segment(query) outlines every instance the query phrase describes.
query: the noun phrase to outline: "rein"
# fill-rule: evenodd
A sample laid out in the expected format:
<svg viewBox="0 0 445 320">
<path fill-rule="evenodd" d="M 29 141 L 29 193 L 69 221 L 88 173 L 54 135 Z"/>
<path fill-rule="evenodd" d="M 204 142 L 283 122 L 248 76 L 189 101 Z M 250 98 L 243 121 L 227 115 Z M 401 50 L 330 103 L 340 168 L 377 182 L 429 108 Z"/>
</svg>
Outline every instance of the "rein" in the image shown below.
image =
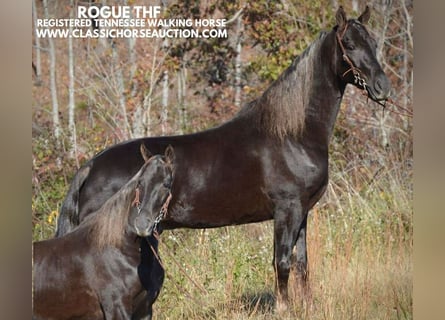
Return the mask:
<svg viewBox="0 0 445 320">
<path fill-rule="evenodd" d="M 389 112 L 403 116 L 407 116 L 408 117 L 413 118 L 413 111 L 410 110 L 398 104 L 393 100 L 391 98 L 387 98 L 384 102 L 372 100 L 371 98 L 371 100 L 383 107 L 383 110 L 388 110 Z M 403 111 L 399 111 L 388 109 L 387 108 L 387 103 L 399 109 Z M 367 92 L 366 90 L 363 94 L 367 97 L 369 97 Z"/>
<path fill-rule="evenodd" d="M 352 72 L 354 76 L 354 83 L 360 85 L 363 89 L 363 94 L 369 98 L 368 92 L 366 88 L 367 84 L 365 79 L 361 76 L 361 72 L 359 68 L 355 67 L 352 61 L 348 56 L 345 48 L 342 42 L 344 36 L 348 27 L 347 23 L 341 35 L 336 31 L 336 38 L 342 52 L 342 57 L 345 62 L 349 65 L 349 69 L 345 71 L 342 75 L 343 77 L 350 72 Z M 388 110 L 393 113 L 413 118 L 413 112 L 410 110 L 401 106 L 394 101 L 390 98 L 387 98 L 384 102 L 378 101 L 371 99 L 372 100 L 383 107 L 383 110 Z M 403 112 L 387 109 L 387 102 Z"/>
</svg>

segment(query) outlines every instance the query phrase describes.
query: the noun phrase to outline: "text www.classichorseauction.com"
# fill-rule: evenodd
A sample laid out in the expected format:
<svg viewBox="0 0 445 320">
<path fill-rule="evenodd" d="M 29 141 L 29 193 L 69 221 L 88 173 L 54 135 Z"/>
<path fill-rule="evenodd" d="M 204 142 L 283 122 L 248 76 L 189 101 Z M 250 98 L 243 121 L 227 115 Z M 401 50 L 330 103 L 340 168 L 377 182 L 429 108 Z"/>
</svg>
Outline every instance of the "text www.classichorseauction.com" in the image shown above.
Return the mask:
<svg viewBox="0 0 445 320">
<path fill-rule="evenodd" d="M 38 38 L 227 38 L 226 19 L 166 19 L 160 18 L 161 6 L 103 6 L 99 7 L 93 6 L 88 7 L 82 6 L 78 6 L 76 12 L 76 18 L 53 18 L 37 19 L 36 26 L 36 33 Z"/>
</svg>

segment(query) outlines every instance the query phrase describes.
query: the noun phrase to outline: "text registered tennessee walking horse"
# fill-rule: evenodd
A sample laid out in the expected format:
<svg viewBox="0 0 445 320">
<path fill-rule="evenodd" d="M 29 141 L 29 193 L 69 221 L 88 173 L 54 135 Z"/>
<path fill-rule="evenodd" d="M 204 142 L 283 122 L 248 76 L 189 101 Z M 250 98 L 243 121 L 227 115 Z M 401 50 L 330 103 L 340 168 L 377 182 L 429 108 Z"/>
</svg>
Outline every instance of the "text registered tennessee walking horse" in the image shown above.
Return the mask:
<svg viewBox="0 0 445 320">
<path fill-rule="evenodd" d="M 170 186 L 172 178 L 169 160 L 164 161 L 159 154 L 150 158 L 137 174 L 77 228 L 62 237 L 33 243 L 33 319 L 151 319 L 152 306 L 160 291 L 164 278 L 164 272 L 157 254 L 157 241 L 153 236 L 141 239 L 136 236 L 146 237 L 151 231 L 155 218 L 164 211 L 170 198 Z M 85 177 L 91 168 L 86 166 L 77 171 L 79 176 Z M 141 241 L 146 253 L 142 258 L 139 250 Z M 146 259 L 143 270 L 138 270 L 141 259 Z"/>
<path fill-rule="evenodd" d="M 89 175 L 83 179 L 76 177 L 64 202 L 58 224 L 57 235 L 64 234 L 95 210 L 136 172 L 142 161 L 136 150 L 142 142 L 153 154 L 162 153 L 169 144 L 175 148 L 175 169 L 169 213 L 160 223 L 162 228 L 169 229 L 181 227 L 196 228 L 206 228 L 257 222 L 274 218 L 274 263 L 277 279 L 277 307 L 286 307 L 288 298 L 288 282 L 293 249 L 296 245 L 296 267 L 299 283 L 305 285 L 307 277 L 306 227 L 308 212 L 324 193 L 328 180 L 328 146 L 344 91 L 348 83 L 366 91 L 372 100 L 381 101 L 389 97 L 390 83 L 376 58 L 376 43 L 364 26 L 371 15 L 368 6 L 358 19 L 347 20 L 344 10 L 340 7 L 336 14 L 337 25 L 330 32 L 323 32 L 260 97 L 244 106 L 234 118 L 218 127 L 194 134 L 175 136 L 142 138 L 115 145 L 101 152 L 86 164 L 92 168 Z"/>
</svg>

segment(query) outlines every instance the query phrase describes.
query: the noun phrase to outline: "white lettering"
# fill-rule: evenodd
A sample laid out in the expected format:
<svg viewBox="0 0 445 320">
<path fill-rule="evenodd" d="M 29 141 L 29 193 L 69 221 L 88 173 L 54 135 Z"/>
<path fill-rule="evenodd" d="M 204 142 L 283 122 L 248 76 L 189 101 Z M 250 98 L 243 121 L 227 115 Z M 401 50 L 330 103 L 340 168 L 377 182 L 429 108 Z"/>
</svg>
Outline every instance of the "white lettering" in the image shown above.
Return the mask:
<svg viewBox="0 0 445 320">
<path fill-rule="evenodd" d="M 136 17 L 139 18 L 147 19 L 148 18 L 156 18 L 160 15 L 161 9 L 161 7 L 159 6 L 147 6 L 149 7 L 143 6 L 134 6 L 133 9 L 134 9 L 136 13 Z"/>
</svg>

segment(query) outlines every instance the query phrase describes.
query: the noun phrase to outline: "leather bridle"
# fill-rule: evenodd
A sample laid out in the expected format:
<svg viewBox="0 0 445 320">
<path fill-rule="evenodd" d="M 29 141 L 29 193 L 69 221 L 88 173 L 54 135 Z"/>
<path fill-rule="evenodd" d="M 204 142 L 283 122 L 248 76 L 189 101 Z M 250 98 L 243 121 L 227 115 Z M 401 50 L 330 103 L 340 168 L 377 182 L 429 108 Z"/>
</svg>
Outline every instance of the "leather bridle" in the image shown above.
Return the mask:
<svg viewBox="0 0 445 320">
<path fill-rule="evenodd" d="M 172 196 L 171 192 L 169 190 L 168 196 L 162 206 L 159 213 L 156 217 L 152 228 L 153 231 L 156 231 L 157 229 L 158 224 L 166 217 L 168 211 L 168 207 L 171 200 Z M 132 206 L 137 208 L 137 212 L 138 216 L 141 213 L 142 209 L 140 199 L 140 190 L 138 186 L 135 191 L 135 198 L 132 203 Z"/>
<path fill-rule="evenodd" d="M 359 68 L 357 68 L 349 57 L 346 52 L 346 50 L 342 42 L 342 40 L 345 34 L 348 27 L 347 23 L 343 31 L 340 36 L 339 32 L 336 32 L 336 38 L 342 52 L 342 57 L 344 61 L 348 64 L 350 68 L 343 73 L 341 77 L 345 77 L 349 72 L 352 72 L 354 76 L 354 83 L 359 85 L 366 89 L 367 84 L 365 79 L 361 76 L 362 73 Z"/>
<path fill-rule="evenodd" d="M 349 65 L 349 69 L 345 71 L 342 75 L 343 78 L 350 72 L 352 72 L 354 76 L 354 83 L 362 87 L 366 96 L 368 96 L 366 80 L 362 77 L 362 73 L 360 69 L 355 66 L 352 61 L 347 54 L 344 46 L 342 40 L 345 34 L 348 27 L 347 23 L 344 29 L 341 33 L 336 32 L 336 38 L 342 53 L 342 57 L 345 62 Z M 386 105 L 387 102 L 399 109 L 403 112 L 392 110 L 390 110 L 391 112 L 405 116 L 413 117 L 413 112 L 410 110 L 401 106 L 391 99 L 387 98 L 384 102 L 372 100 L 384 108 L 388 107 Z"/>
</svg>

